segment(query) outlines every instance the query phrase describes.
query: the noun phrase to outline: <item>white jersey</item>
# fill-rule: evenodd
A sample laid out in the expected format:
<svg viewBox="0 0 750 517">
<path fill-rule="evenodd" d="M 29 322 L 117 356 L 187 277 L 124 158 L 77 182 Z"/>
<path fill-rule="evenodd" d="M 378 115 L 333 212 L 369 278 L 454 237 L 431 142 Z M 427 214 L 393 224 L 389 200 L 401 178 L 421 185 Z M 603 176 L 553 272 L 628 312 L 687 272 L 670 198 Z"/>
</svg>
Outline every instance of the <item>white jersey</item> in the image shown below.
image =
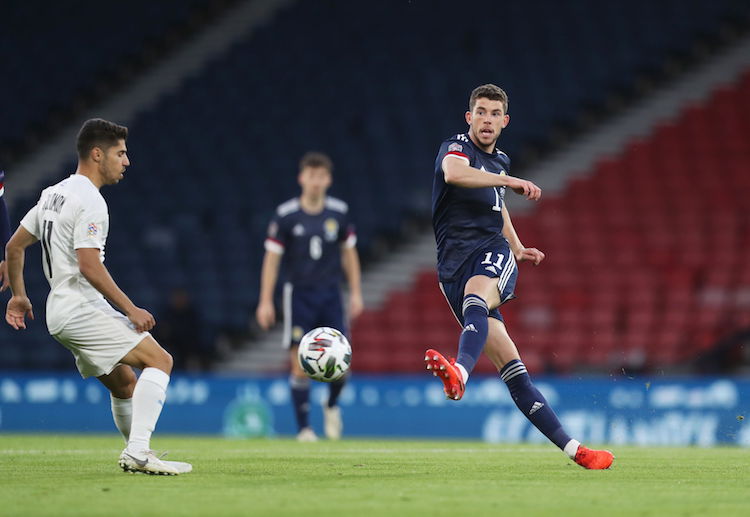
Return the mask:
<svg viewBox="0 0 750 517">
<path fill-rule="evenodd" d="M 107 204 L 97 188 L 86 176 L 74 174 L 43 191 L 38 202 L 21 221 L 22 226 L 42 242 L 42 266 L 51 288 L 46 307 L 48 328 L 51 334 L 59 333 L 68 321 L 74 316 L 77 309 L 90 302 L 104 300 L 104 296 L 92 286 L 80 272 L 76 249 L 91 248 L 100 249 L 100 259 L 104 263 L 104 249 L 109 227 L 109 218 Z"/>
</svg>

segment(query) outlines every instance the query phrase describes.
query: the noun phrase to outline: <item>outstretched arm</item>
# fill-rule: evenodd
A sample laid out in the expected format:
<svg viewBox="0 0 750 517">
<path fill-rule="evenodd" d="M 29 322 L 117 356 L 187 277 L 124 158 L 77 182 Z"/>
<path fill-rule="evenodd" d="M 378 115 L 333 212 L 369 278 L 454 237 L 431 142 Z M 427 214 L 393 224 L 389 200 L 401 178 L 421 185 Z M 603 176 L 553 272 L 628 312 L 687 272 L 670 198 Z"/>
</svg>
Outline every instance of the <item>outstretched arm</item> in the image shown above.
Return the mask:
<svg viewBox="0 0 750 517">
<path fill-rule="evenodd" d="M 22 226 L 20 226 L 5 247 L 5 255 L 7 259 L 7 270 L 12 296 L 8 303 L 6 311 L 6 322 L 17 330 L 26 328 L 25 316 L 34 319 L 31 302 L 27 296 L 23 274 L 26 248 L 37 242 L 37 238 Z"/>
<path fill-rule="evenodd" d="M 262 329 L 267 330 L 275 323 L 275 310 L 273 300 L 273 295 L 278 275 L 282 254 L 269 250 L 265 252 L 262 266 L 259 302 L 256 312 L 256 318 Z"/>
<path fill-rule="evenodd" d="M 545 258 L 544 253 L 535 248 L 525 248 L 521 242 L 513 225 L 507 208 L 504 204 L 502 208 L 503 226 L 503 235 L 508 241 L 512 252 L 518 262 L 525 261 L 530 261 L 537 265 Z"/>
<path fill-rule="evenodd" d="M 155 319 L 149 312 L 144 309 L 137 307 L 117 285 L 100 259 L 100 250 L 95 248 L 80 248 L 76 249 L 79 265 L 79 270 L 89 283 L 126 315 L 134 325 L 138 332 L 150 331 L 155 325 Z"/>
<path fill-rule="evenodd" d="M 539 200 L 541 196 L 541 189 L 532 182 L 511 176 L 495 174 L 477 169 L 468 165 L 467 160 L 460 157 L 449 155 L 443 159 L 442 165 L 445 183 L 465 188 L 507 187 L 530 200 Z"/>
</svg>

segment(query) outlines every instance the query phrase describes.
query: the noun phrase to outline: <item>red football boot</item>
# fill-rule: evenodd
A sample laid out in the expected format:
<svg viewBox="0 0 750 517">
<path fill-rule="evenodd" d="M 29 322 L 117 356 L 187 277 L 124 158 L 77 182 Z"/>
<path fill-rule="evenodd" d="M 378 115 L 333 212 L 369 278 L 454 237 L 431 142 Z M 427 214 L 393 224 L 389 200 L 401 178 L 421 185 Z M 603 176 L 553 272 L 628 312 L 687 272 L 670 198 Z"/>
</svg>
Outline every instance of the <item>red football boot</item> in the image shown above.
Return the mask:
<svg viewBox="0 0 750 517">
<path fill-rule="evenodd" d="M 434 349 L 428 349 L 425 354 L 425 361 L 427 370 L 431 370 L 434 376 L 438 376 L 444 385 L 444 392 L 449 399 L 456 400 L 460 400 L 465 392 L 465 387 L 461 373 L 455 365 L 455 359 L 451 357 L 450 361 Z"/>
<path fill-rule="evenodd" d="M 576 463 L 587 469 L 609 469 L 613 462 L 614 456 L 609 450 L 593 450 L 580 445 L 576 453 L 574 460 Z"/>
</svg>

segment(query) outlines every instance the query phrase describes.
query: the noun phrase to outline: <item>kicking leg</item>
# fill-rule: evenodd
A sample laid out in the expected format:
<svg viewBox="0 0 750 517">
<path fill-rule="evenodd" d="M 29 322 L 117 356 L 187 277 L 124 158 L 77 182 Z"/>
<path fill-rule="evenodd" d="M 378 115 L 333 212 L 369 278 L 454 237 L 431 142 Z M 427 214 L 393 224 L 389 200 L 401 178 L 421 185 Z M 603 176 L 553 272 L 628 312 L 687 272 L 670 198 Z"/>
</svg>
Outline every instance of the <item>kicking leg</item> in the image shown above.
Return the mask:
<svg viewBox="0 0 750 517">
<path fill-rule="evenodd" d="M 588 449 L 568 435 L 549 404 L 533 383 L 504 324 L 495 318 L 490 318 L 488 338 L 484 351 L 498 370 L 502 379 L 506 384 L 517 407 L 545 436 L 579 464 L 590 469 L 606 469 L 611 465 L 614 456 L 608 451 L 599 451 Z"/>
<path fill-rule="evenodd" d="M 457 360 L 449 360 L 432 348 L 426 351 L 425 360 L 428 370 L 432 370 L 434 376 L 438 376 L 444 385 L 444 391 L 449 399 L 458 400 L 463 396 L 468 378 L 481 354 L 488 336 L 488 316 L 490 308 L 494 308 L 501 304 L 497 285 L 498 279 L 481 275 L 477 275 L 470 278 L 464 289 L 461 318 L 463 329 L 460 335 Z"/>
</svg>

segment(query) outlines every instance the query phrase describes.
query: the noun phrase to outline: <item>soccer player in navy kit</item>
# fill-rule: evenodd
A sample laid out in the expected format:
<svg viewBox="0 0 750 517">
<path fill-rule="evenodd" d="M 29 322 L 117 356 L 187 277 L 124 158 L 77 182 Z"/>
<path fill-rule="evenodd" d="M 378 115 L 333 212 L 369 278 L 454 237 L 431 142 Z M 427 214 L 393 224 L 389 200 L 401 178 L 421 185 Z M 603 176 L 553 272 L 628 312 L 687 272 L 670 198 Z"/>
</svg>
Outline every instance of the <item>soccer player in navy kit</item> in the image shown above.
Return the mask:
<svg viewBox="0 0 750 517">
<path fill-rule="evenodd" d="M 4 259 L 5 255 L 5 246 L 10 238 L 10 222 L 4 198 L 4 171 L 0 170 L 0 256 L 0 292 L 5 291 L 9 286 L 9 282 L 7 272 L 7 265 Z"/>
<path fill-rule="evenodd" d="M 500 87 L 488 84 L 476 88 L 470 96 L 469 111 L 464 115 L 470 130 L 444 141 L 437 156 L 433 184 L 433 226 L 437 242 L 438 272 L 441 289 L 462 327 L 457 358 L 448 360 L 436 350 L 428 349 L 425 355 L 426 368 L 440 378 L 448 399 L 459 400 L 463 396 L 466 382 L 483 350 L 495 366 L 519 409 L 541 432 L 578 464 L 588 469 L 607 469 L 613 463 L 612 452 L 588 449 L 567 435 L 554 412 L 540 392 L 535 388 L 513 342 L 509 336 L 498 307 L 513 298 L 517 274 L 517 261 L 529 261 L 537 265 L 546 257 L 538 249 L 525 247 L 517 235 L 504 202 L 505 189 L 509 188 L 529 200 L 540 200 L 541 190 L 534 183 L 508 175 L 510 159 L 495 146 L 501 132 L 509 123 L 507 95 Z"/>
<path fill-rule="evenodd" d="M 289 347 L 291 367 L 290 386 L 299 431 L 297 437 L 301 441 L 316 441 L 317 437 L 309 424 L 309 407 L 310 379 L 305 375 L 296 358 L 299 342 L 304 334 L 318 326 L 329 326 L 346 333 L 347 329 L 341 297 L 342 272 L 345 273 L 350 292 L 349 317 L 355 318 L 361 313 L 363 306 L 361 290 L 359 258 L 356 249 L 356 234 L 349 218 L 347 204 L 325 194 L 332 181 L 332 162 L 325 154 L 310 152 L 300 160 L 298 181 L 302 190 L 300 196 L 280 204 L 269 227 L 265 245 L 266 251 L 262 267 L 260 298 L 256 313 L 257 321 L 263 329 L 268 329 L 275 321 L 273 295 L 282 259 L 286 278 L 283 291 L 284 307 L 284 345 Z M 325 435 L 330 439 L 341 438 L 342 422 L 337 400 L 345 383 L 343 379 L 330 384 L 329 398 L 324 408 Z"/>
</svg>

